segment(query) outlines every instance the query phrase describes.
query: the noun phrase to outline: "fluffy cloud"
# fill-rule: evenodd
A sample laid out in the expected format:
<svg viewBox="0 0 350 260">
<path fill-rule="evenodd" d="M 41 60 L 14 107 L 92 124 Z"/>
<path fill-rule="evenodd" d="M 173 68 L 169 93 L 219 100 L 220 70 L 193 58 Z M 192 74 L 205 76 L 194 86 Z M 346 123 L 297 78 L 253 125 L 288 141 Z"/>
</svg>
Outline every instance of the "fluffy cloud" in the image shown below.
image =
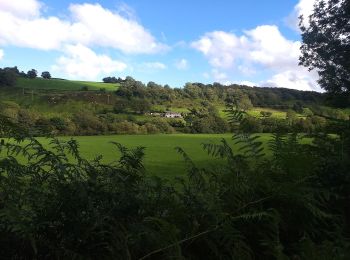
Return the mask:
<svg viewBox="0 0 350 260">
<path fill-rule="evenodd" d="M 167 68 L 168 67 L 164 64 L 160 62 L 147 62 L 142 65 L 142 67 L 148 70 L 163 70 Z"/>
<path fill-rule="evenodd" d="M 215 81 L 218 82 L 224 83 L 228 81 L 228 77 L 226 73 L 223 72 L 218 70 L 219 69 L 212 69 L 211 74 Z"/>
<path fill-rule="evenodd" d="M 10 13 L 16 16 L 24 18 L 34 17 L 39 16 L 42 5 L 39 1 L 35 0 L 0 0 L 0 10 L 3 12 Z"/>
<path fill-rule="evenodd" d="M 300 49 L 301 43 L 298 41 L 291 41 L 287 39 L 282 35 L 277 26 L 271 25 L 263 25 L 244 32 L 243 36 L 238 36 L 232 33 L 220 31 L 211 32 L 204 35 L 199 40 L 192 43 L 192 47 L 198 50 L 204 55 L 215 70 L 212 75 L 215 80 L 221 79 L 220 82 L 229 80 L 226 75 L 236 72 L 246 75 L 252 75 L 260 68 L 274 72 L 275 76 L 270 80 L 261 84 L 265 85 L 269 83 L 270 87 L 274 82 L 274 86 L 303 89 L 308 90 L 312 89 L 314 90 L 319 89 L 315 82 L 317 77 L 314 73 L 310 73 L 304 68 L 298 66 L 298 59 L 300 55 Z M 293 78 L 292 75 L 299 75 Z"/>
<path fill-rule="evenodd" d="M 203 53 L 208 58 L 209 62 L 213 67 L 226 69 L 234 67 L 238 64 L 241 70 L 248 71 L 249 67 L 241 65 L 242 61 L 250 63 L 257 63 L 267 67 L 276 68 L 289 68 L 293 67 L 297 64 L 300 51 L 299 49 L 301 44 L 299 41 L 290 41 L 284 38 L 276 26 L 272 25 L 262 25 L 264 26 L 259 26 L 252 30 L 244 32 L 246 34 L 238 38 L 235 34 L 221 31 L 214 32 L 205 34 L 201 39 L 192 43 L 192 47 Z"/>
<path fill-rule="evenodd" d="M 293 71 L 285 71 L 275 75 L 269 80 L 260 84 L 261 86 L 270 87 L 278 87 L 282 86 L 286 88 L 289 88 L 301 90 L 306 90 L 311 91 L 318 90 L 320 90 L 316 88 L 317 84 L 314 78 L 315 77 L 310 76 L 306 74 L 300 73 Z"/>
<path fill-rule="evenodd" d="M 242 81 L 238 83 L 241 85 L 249 86 L 252 87 L 260 85 L 259 84 L 249 81 Z"/>
<path fill-rule="evenodd" d="M 196 49 L 203 53 L 209 60 L 210 64 L 215 67 L 224 68 L 228 68 L 232 66 L 236 59 L 242 56 L 245 48 L 247 44 L 247 40 L 245 36 L 239 37 L 231 33 L 220 31 L 216 31 L 207 33 L 197 41 L 193 42 L 191 46 Z"/>
<path fill-rule="evenodd" d="M 184 70 L 188 69 L 188 61 L 186 59 L 182 59 L 175 62 L 175 67 L 180 70 Z"/>
<path fill-rule="evenodd" d="M 78 78 L 82 79 L 95 80 L 101 73 L 108 74 L 114 72 L 120 72 L 126 69 L 127 65 L 124 63 L 119 61 L 113 60 L 109 57 L 105 55 L 99 55 L 90 49 L 80 44 L 76 45 L 70 45 L 66 46 L 64 51 L 65 55 L 61 56 L 57 61 L 56 65 L 53 66 L 53 70 L 61 72 L 71 78 Z"/>
<path fill-rule="evenodd" d="M 0 59 L 1 61 L 4 55 L 4 51 L 0 49 Z"/>
<path fill-rule="evenodd" d="M 152 53 L 163 50 L 165 46 L 156 42 L 155 38 L 143 27 L 138 23 L 136 21 L 124 18 L 118 14 L 104 8 L 97 4 L 93 5 L 89 4 L 70 5 L 70 9 L 73 19 L 72 30 L 79 34 L 77 35 L 76 40 L 85 44 L 117 48 L 126 53 Z M 95 19 L 97 17 L 100 19 Z"/>
<path fill-rule="evenodd" d="M 272 68 L 285 69 L 295 68 L 298 62 L 298 58 L 300 54 L 300 49 L 301 43 L 298 41 L 290 41 L 283 37 L 283 36 L 278 29 L 277 26 L 263 25 L 265 26 L 259 26 L 252 30 L 245 32 L 249 37 L 250 45 L 248 49 L 247 58 L 253 62 L 260 64 L 266 67 Z"/>
<path fill-rule="evenodd" d="M 35 0 L 0 0 L 0 44 L 5 45 L 10 45 L 40 49 L 49 50 L 55 49 L 59 50 L 68 44 L 82 44 L 89 47 L 98 46 L 109 47 L 117 49 L 125 53 L 155 53 L 166 49 L 168 47 L 156 41 L 153 35 L 149 32 L 140 24 L 131 18 L 124 17 L 118 13 L 104 8 L 98 4 L 72 4 L 69 8 L 70 16 L 66 19 L 61 19 L 57 17 L 45 17 L 41 12 L 41 4 Z"/>
</svg>

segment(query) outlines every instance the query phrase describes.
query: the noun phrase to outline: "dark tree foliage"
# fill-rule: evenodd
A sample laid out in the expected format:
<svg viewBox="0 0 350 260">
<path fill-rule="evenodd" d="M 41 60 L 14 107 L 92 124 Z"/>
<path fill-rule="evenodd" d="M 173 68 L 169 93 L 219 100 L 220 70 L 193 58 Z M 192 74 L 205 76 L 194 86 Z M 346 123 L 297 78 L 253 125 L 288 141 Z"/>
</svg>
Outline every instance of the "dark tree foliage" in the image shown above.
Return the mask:
<svg viewBox="0 0 350 260">
<path fill-rule="evenodd" d="M 319 83 L 326 91 L 337 93 L 350 91 L 350 4 L 350 0 L 316 0 L 315 7 L 313 14 L 309 17 L 301 17 L 300 26 L 302 33 L 302 38 L 303 42 L 301 47 L 302 55 L 300 58 L 300 64 L 309 68 L 310 70 L 315 69 L 318 73 L 320 77 Z M 308 20 L 309 24 L 305 25 L 305 20 Z"/>
<path fill-rule="evenodd" d="M 15 71 L 13 69 L 9 68 L 3 68 L 5 69 L 0 69 L 0 87 L 5 86 L 11 87 L 15 86 L 16 81 L 17 79 L 17 75 Z"/>
<path fill-rule="evenodd" d="M 43 73 L 42 71 L 41 77 L 45 79 L 50 79 L 51 77 L 51 76 L 50 72 L 46 71 L 44 71 Z"/>
<path fill-rule="evenodd" d="M 106 83 L 122 83 L 123 81 L 120 77 L 116 78 L 117 77 L 105 77 L 104 79 L 103 77 L 103 82 Z"/>
<path fill-rule="evenodd" d="M 27 77 L 31 79 L 32 79 L 36 78 L 38 73 L 37 70 L 33 69 L 29 70 L 27 73 Z"/>
</svg>

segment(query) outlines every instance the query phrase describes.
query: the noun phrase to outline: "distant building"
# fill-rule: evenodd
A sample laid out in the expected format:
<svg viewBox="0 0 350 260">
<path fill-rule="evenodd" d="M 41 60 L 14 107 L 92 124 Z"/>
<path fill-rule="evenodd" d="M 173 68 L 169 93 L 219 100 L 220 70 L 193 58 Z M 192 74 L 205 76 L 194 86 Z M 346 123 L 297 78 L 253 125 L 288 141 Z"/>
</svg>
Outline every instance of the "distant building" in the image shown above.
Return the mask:
<svg viewBox="0 0 350 260">
<path fill-rule="evenodd" d="M 181 113 L 173 112 L 169 112 L 171 111 L 167 112 L 164 114 L 164 117 L 169 118 L 182 118 L 182 117 Z"/>
<path fill-rule="evenodd" d="M 151 112 L 150 115 L 152 116 L 156 116 L 154 117 L 158 116 L 161 116 L 163 114 L 161 113 L 155 112 Z"/>
</svg>

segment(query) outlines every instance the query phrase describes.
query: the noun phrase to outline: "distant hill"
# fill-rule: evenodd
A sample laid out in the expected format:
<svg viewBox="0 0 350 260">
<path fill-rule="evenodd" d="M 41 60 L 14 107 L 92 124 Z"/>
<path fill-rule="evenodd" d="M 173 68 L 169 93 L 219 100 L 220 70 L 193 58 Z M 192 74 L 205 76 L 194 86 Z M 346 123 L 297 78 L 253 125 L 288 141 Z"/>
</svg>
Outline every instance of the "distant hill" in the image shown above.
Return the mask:
<svg viewBox="0 0 350 260">
<path fill-rule="evenodd" d="M 104 89 L 107 91 L 115 91 L 119 87 L 119 83 L 105 83 L 101 82 L 79 81 L 75 81 L 60 79 L 45 79 L 39 78 L 31 79 L 19 77 L 16 83 L 16 87 L 20 88 L 40 90 L 60 90 L 64 91 L 69 90 L 80 90 L 86 88 L 89 90 L 97 90 Z"/>
</svg>

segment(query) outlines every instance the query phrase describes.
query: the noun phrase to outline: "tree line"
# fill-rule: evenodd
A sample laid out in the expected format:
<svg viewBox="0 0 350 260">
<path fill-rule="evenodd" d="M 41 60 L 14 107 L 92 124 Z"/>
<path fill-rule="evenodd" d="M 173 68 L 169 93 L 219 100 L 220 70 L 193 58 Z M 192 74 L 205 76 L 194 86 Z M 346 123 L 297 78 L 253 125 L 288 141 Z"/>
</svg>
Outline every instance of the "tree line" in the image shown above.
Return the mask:
<svg viewBox="0 0 350 260">
<path fill-rule="evenodd" d="M 13 67 L 10 67 L 0 68 L 0 86 L 14 87 L 16 83 L 17 78 L 20 77 L 32 79 L 37 78 L 38 74 L 38 71 L 34 69 L 29 70 L 27 73 L 18 70 L 17 66 Z M 51 79 L 51 75 L 49 71 L 44 71 L 41 73 L 41 77 L 45 79 Z"/>
</svg>

